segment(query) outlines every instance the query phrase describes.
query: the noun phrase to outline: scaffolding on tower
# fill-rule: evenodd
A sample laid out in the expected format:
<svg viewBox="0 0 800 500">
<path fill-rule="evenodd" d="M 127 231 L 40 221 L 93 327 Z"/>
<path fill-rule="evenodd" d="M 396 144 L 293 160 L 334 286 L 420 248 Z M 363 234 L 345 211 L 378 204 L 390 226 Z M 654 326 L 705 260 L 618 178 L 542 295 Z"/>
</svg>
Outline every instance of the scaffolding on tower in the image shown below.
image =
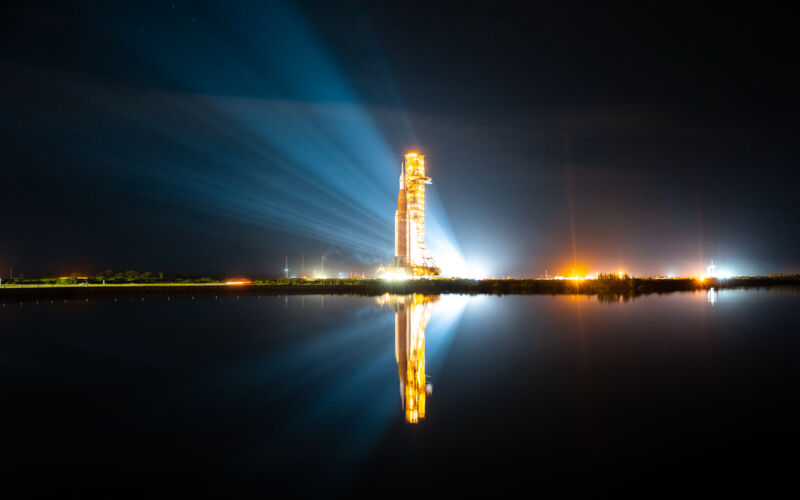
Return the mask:
<svg viewBox="0 0 800 500">
<path fill-rule="evenodd" d="M 440 274 L 440 270 L 436 265 L 425 244 L 425 185 L 431 183 L 431 179 L 425 175 L 425 165 L 424 156 L 415 152 L 409 152 L 405 156 L 401 169 L 399 181 L 398 206 L 395 217 L 395 256 L 390 267 L 392 273 L 412 277 L 436 276 Z"/>
</svg>

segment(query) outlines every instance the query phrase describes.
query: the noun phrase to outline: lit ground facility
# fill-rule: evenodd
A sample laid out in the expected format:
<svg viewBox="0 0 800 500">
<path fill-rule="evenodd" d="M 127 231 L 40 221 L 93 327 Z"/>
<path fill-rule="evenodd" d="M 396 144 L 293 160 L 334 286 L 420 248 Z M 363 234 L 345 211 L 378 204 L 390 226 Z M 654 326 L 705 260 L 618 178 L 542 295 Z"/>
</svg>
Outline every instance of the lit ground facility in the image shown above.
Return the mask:
<svg viewBox="0 0 800 500">
<path fill-rule="evenodd" d="M 395 256 L 391 266 L 393 274 L 404 275 L 408 277 L 436 276 L 440 274 L 440 270 L 435 264 L 425 244 L 425 185 L 430 183 L 431 179 L 425 175 L 425 167 L 424 156 L 415 152 L 410 152 L 405 155 L 399 180 L 398 206 L 395 217 Z"/>
</svg>

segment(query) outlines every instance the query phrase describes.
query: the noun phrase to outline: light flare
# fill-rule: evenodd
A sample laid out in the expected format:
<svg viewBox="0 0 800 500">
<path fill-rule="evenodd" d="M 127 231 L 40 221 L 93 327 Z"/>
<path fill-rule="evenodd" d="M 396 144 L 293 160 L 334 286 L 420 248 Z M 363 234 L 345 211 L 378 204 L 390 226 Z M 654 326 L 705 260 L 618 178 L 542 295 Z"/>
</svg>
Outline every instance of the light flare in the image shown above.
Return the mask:
<svg viewBox="0 0 800 500">
<path fill-rule="evenodd" d="M 252 280 L 251 280 L 244 278 L 237 278 L 235 279 L 227 280 L 224 285 L 248 285 L 252 284 Z"/>
</svg>

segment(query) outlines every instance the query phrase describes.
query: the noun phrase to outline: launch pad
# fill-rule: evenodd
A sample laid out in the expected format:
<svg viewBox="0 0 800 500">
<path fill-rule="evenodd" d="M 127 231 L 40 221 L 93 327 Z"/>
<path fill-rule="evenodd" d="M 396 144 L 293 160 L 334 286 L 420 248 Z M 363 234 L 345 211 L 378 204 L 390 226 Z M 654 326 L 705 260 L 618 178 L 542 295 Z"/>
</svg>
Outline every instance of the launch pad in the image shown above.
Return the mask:
<svg viewBox="0 0 800 500">
<path fill-rule="evenodd" d="M 416 152 L 410 152 L 405 155 L 399 179 L 398 206 L 395 216 L 395 255 L 390 266 L 382 269 L 384 276 L 395 278 L 412 278 L 438 276 L 441 271 L 436 265 L 425 244 L 425 185 L 431 183 L 431 179 L 425 175 L 425 165 L 424 156 Z"/>
</svg>

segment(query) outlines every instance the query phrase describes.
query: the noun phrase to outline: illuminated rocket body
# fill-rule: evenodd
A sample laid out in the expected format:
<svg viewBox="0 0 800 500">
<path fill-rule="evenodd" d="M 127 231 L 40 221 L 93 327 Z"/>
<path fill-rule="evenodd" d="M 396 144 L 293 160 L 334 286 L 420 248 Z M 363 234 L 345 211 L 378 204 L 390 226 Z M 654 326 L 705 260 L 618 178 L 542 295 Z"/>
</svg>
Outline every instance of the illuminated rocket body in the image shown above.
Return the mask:
<svg viewBox="0 0 800 500">
<path fill-rule="evenodd" d="M 411 276 L 426 276 L 439 275 L 440 273 L 427 249 L 425 242 L 425 184 L 431 184 L 431 179 L 425 176 L 424 156 L 417 153 L 407 153 L 403 163 L 399 181 L 398 206 L 395 218 L 395 258 L 393 262 L 393 267 L 406 268 Z"/>
<path fill-rule="evenodd" d="M 406 196 L 404 186 L 404 174 L 401 172 L 399 183 L 398 206 L 395 217 L 395 252 L 396 260 L 395 265 L 398 267 L 405 267 L 408 261 L 407 256 L 408 242 L 407 231 L 408 227 L 406 201 Z"/>
</svg>

